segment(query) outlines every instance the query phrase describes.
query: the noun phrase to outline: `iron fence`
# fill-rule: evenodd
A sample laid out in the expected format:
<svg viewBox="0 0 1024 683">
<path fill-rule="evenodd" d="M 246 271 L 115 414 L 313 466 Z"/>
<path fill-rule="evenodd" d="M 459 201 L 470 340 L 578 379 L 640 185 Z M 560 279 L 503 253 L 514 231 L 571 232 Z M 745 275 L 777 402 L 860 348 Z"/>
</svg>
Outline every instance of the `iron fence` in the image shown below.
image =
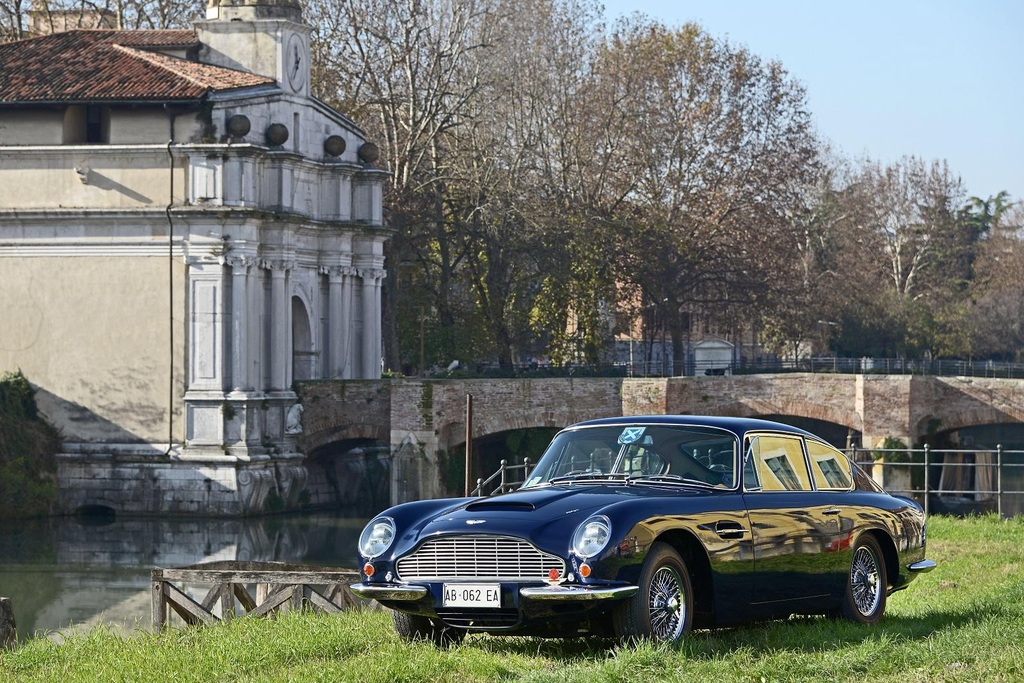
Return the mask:
<svg viewBox="0 0 1024 683">
<path fill-rule="evenodd" d="M 1012 517 L 1024 514 L 1024 450 L 1008 450 L 999 445 L 994 449 L 975 448 L 963 449 L 935 449 L 925 446 L 918 449 L 867 449 L 855 447 L 847 450 L 847 455 L 889 493 L 915 498 L 924 508 L 926 513 L 940 513 L 958 515 L 996 513 L 1003 517 Z M 492 495 L 512 491 L 523 484 L 536 464 L 527 457 L 520 463 L 509 464 L 507 460 L 501 460 L 499 469 L 485 479 L 478 479 L 471 496 Z"/>
<path fill-rule="evenodd" d="M 921 503 L 927 513 L 936 512 L 960 515 L 994 512 L 1006 518 L 1024 514 L 1024 451 L 1004 449 L 1001 445 L 994 448 L 933 449 L 927 446 L 916 449 L 875 449 L 851 448 L 848 455 L 890 493 L 911 497 Z"/>
<path fill-rule="evenodd" d="M 738 359 L 731 361 L 698 361 L 691 359 L 679 362 L 668 359 L 600 364 L 586 364 L 572 363 L 558 366 L 542 363 L 521 363 L 505 370 L 493 364 L 480 364 L 459 369 L 454 373 L 445 373 L 444 377 L 482 378 L 545 377 L 652 377 L 730 375 L 799 372 L 849 374 L 885 374 L 988 377 L 997 378 L 1024 378 L 1024 363 L 986 360 L 920 359 L 865 357 L 814 356 L 798 358 L 767 357 L 756 359 Z"/>
<path fill-rule="evenodd" d="M 719 361 L 688 361 L 676 364 L 669 361 L 626 364 L 616 373 L 634 377 L 691 376 L 801 372 L 848 374 L 885 374 L 988 377 L 999 378 L 1024 378 L 1024 363 L 983 360 L 879 358 L 866 357 L 852 358 L 833 356 L 815 356 L 792 359 L 768 357 L 754 360 L 741 359 L 726 363 Z"/>
<path fill-rule="evenodd" d="M 477 478 L 477 486 L 470 494 L 471 496 L 494 495 L 509 492 L 519 487 L 528 479 L 530 471 L 535 465 L 527 456 L 522 463 L 509 465 L 507 460 L 502 459 L 498 470 L 485 479 Z M 496 479 L 498 484 L 487 493 L 483 493 L 489 487 L 493 486 Z M 522 472 L 522 479 L 518 477 L 517 472 Z"/>
</svg>

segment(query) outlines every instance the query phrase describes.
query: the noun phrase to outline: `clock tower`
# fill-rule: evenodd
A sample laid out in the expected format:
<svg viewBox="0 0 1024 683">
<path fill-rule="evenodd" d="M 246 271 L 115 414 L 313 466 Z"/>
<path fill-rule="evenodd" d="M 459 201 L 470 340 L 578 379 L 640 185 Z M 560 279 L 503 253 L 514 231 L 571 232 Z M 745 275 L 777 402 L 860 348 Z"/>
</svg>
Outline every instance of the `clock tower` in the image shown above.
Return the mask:
<svg viewBox="0 0 1024 683">
<path fill-rule="evenodd" d="M 210 0 L 206 13 L 206 20 L 196 24 L 200 40 L 204 46 L 201 61 L 231 68 L 244 70 L 274 78 L 285 92 L 303 96 L 309 96 L 309 48 L 311 28 L 302 21 L 301 8 L 297 0 Z"/>
</svg>

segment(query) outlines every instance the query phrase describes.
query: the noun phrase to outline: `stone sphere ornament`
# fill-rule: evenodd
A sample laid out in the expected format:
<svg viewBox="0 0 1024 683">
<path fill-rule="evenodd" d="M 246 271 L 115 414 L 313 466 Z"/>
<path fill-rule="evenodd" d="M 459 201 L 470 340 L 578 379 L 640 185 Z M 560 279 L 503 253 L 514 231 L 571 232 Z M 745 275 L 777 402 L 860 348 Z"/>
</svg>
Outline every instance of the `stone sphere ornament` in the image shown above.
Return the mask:
<svg viewBox="0 0 1024 683">
<path fill-rule="evenodd" d="M 379 150 L 376 144 L 369 142 L 365 142 L 359 147 L 358 154 L 361 161 L 368 164 L 374 163 L 379 157 Z"/>
<path fill-rule="evenodd" d="M 336 135 L 332 135 L 327 137 L 324 143 L 324 149 L 326 154 L 330 156 L 337 157 L 342 155 L 346 149 L 346 142 L 343 137 Z"/>
<path fill-rule="evenodd" d="M 287 142 L 289 135 L 288 128 L 283 124 L 277 123 L 273 123 L 266 129 L 265 134 L 266 141 L 272 146 L 280 146 Z"/>
<path fill-rule="evenodd" d="M 232 138 L 243 138 L 251 131 L 251 123 L 248 117 L 242 114 L 237 114 L 230 116 L 227 122 L 227 129 Z"/>
</svg>

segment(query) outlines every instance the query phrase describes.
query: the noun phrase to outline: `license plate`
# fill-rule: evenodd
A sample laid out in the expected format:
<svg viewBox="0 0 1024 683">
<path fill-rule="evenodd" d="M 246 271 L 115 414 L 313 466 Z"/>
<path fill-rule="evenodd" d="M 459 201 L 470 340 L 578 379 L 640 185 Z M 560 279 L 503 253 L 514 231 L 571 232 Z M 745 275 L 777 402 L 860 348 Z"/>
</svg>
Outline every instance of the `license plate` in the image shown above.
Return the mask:
<svg viewBox="0 0 1024 683">
<path fill-rule="evenodd" d="M 500 584 L 470 584 L 445 584 L 443 588 L 444 592 L 443 607 L 469 607 L 500 608 Z"/>
</svg>

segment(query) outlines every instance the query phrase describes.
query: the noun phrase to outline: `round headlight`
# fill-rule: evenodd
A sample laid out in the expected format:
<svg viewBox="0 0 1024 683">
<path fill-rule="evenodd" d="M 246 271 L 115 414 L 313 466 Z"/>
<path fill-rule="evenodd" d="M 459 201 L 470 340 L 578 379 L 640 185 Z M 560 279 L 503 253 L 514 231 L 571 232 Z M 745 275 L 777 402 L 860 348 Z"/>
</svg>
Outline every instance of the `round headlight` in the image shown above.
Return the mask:
<svg viewBox="0 0 1024 683">
<path fill-rule="evenodd" d="M 392 544 L 395 534 L 395 526 L 392 519 L 385 517 L 372 520 L 364 529 L 359 540 L 359 552 L 367 559 L 375 558 L 385 552 Z"/>
<path fill-rule="evenodd" d="M 572 548 L 575 553 L 584 558 L 593 557 L 602 551 L 608 543 L 610 536 L 610 522 L 607 517 L 599 516 L 589 519 L 577 528 L 573 538 Z"/>
</svg>

